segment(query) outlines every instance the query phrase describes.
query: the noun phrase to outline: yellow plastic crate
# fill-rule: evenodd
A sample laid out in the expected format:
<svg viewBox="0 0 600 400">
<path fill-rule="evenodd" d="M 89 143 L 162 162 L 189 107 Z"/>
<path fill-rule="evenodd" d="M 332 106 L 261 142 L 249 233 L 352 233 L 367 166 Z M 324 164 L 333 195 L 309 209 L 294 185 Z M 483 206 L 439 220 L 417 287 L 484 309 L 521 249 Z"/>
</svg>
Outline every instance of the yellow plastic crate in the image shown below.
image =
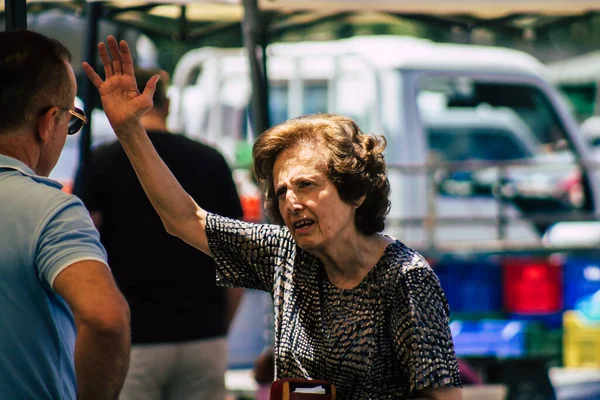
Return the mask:
<svg viewBox="0 0 600 400">
<path fill-rule="evenodd" d="M 563 324 L 564 332 L 563 341 L 564 349 L 563 347 L 564 367 L 593 367 L 600 368 L 600 321 L 589 320 L 578 311 L 566 311 L 563 315 Z"/>
</svg>

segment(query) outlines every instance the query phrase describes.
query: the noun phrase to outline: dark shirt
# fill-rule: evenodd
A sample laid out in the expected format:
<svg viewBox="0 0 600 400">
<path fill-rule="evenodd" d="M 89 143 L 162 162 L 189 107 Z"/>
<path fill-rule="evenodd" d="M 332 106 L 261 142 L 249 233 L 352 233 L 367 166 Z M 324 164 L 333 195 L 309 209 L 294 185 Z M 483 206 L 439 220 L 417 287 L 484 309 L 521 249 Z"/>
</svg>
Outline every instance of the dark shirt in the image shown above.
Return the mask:
<svg viewBox="0 0 600 400">
<path fill-rule="evenodd" d="M 100 231 L 102 241 L 108 253 L 108 261 L 119 287 L 130 304 L 133 343 L 168 343 L 222 336 L 226 334 L 227 291 L 215 285 L 215 267 L 211 258 L 178 238 L 167 233 L 159 217 L 144 192 L 120 143 L 114 142 L 95 149 L 92 153 L 88 180 L 83 182 L 80 170 L 76 179 L 73 193 L 80 196 L 89 210 L 100 212 L 102 216 Z M 242 210 L 230 169 L 222 155 L 214 149 L 184 136 L 160 132 L 149 132 L 149 136 L 159 154 L 183 187 L 203 209 L 235 218 L 242 218 Z"/>
</svg>

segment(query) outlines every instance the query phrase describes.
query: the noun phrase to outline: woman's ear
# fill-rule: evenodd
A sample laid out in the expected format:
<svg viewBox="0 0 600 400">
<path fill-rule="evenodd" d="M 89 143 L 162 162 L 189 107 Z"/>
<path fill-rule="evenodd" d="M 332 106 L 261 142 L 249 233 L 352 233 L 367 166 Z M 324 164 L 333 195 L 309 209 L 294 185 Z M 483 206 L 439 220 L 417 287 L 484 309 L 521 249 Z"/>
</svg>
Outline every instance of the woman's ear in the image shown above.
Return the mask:
<svg viewBox="0 0 600 400">
<path fill-rule="evenodd" d="M 359 208 L 362 204 L 366 198 L 366 195 L 363 195 L 353 203 L 353 205 L 355 208 Z"/>
<path fill-rule="evenodd" d="M 38 117 L 35 134 L 36 141 L 45 144 L 49 142 L 56 128 L 60 115 L 58 107 L 51 107 L 50 109 Z"/>
</svg>

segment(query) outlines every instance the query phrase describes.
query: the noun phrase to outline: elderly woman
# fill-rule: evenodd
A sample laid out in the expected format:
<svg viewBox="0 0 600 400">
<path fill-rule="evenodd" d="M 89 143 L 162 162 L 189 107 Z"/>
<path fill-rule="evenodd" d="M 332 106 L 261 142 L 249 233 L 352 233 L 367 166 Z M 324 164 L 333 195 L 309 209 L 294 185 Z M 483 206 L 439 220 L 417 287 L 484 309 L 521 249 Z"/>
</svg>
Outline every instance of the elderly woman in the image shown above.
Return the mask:
<svg viewBox="0 0 600 400">
<path fill-rule="evenodd" d="M 436 276 L 421 256 L 395 239 L 381 233 L 389 206 L 389 187 L 383 155 L 385 144 L 383 137 L 364 135 L 350 118 L 333 115 L 317 115 L 294 119 L 268 130 L 256 142 L 253 151 L 255 173 L 265 193 L 266 210 L 275 224 L 251 224 L 207 213 L 187 195 L 160 159 L 139 123 L 139 116 L 151 106 L 156 77 L 150 80 L 142 95 L 137 91 L 130 52 L 125 42 L 108 37 L 109 54 L 104 43 L 98 44 L 106 75 L 104 82 L 85 62 L 84 69 L 100 93 L 105 111 L 145 190 L 169 232 L 213 257 L 217 264 L 217 282 L 222 285 L 259 289 L 273 294 L 275 319 L 275 378 L 296 377 L 327 380 L 336 385 L 339 399 L 403 399 L 414 398 L 459 399 L 461 385 L 448 322 L 448 307 Z"/>
</svg>

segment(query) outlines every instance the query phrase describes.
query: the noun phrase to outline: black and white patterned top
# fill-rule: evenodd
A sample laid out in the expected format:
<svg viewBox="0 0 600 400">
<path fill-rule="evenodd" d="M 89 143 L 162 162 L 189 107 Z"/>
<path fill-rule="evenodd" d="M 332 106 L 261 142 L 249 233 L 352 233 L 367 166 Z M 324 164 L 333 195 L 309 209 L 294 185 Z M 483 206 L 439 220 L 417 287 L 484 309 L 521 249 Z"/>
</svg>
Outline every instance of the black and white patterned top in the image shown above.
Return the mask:
<svg viewBox="0 0 600 400">
<path fill-rule="evenodd" d="M 269 292 L 273 294 L 275 321 L 275 370 L 277 379 L 289 377 L 327 380 L 336 385 L 339 399 L 409 399 L 420 389 L 446 386 L 460 387 L 461 383 L 448 320 L 448 305 L 437 278 L 427 263 L 419 254 L 397 241 L 389 245 L 380 260 L 357 287 L 345 290 L 335 287 L 328 279 L 320 261 L 297 246 L 286 227 L 247 223 L 209 214 L 207 221 L 207 235 L 210 248 L 217 265 L 217 283 L 224 286 L 251 288 Z"/>
</svg>

